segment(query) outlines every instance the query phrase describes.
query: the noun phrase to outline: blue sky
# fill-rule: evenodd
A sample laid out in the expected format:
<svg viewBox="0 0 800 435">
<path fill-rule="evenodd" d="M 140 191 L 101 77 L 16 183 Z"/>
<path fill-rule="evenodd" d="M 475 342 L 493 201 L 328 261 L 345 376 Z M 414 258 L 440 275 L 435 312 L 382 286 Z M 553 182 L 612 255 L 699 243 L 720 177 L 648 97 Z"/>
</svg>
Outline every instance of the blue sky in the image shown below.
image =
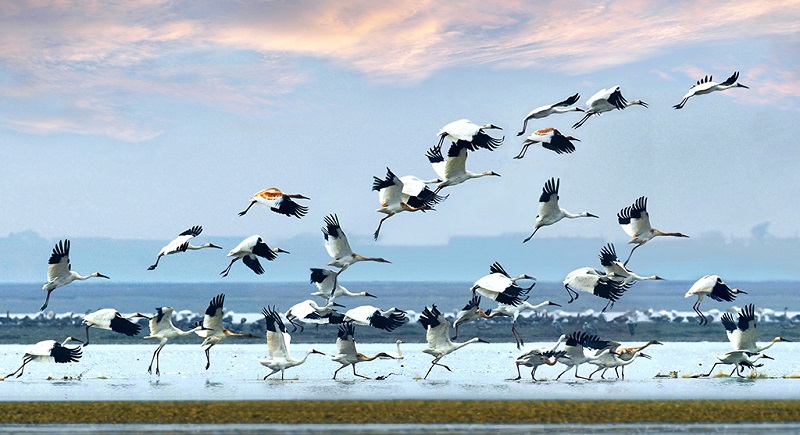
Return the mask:
<svg viewBox="0 0 800 435">
<path fill-rule="evenodd" d="M 716 232 L 740 238 L 765 221 L 772 236 L 796 237 L 800 202 L 794 201 L 800 185 L 797 114 L 800 108 L 800 8 L 798 1 L 572 2 L 383 2 L 355 1 L 187 3 L 164 1 L 107 3 L 10 1 L 0 4 L 0 142 L 2 149 L 0 235 L 32 229 L 46 237 L 109 237 L 125 239 L 168 239 L 192 225 L 204 225 L 206 235 L 245 236 L 257 233 L 270 240 L 318 232 L 324 215 L 336 212 L 348 234 L 371 234 L 379 220 L 377 195 L 370 190 L 373 175 L 383 176 L 387 165 L 399 175 L 435 177 L 424 156 L 442 125 L 460 118 L 503 126 L 506 141 L 497 151 L 470 154 L 467 169 L 502 173 L 448 189 L 451 196 L 432 213 L 404 213 L 386 221 L 379 244 L 440 244 L 457 235 L 529 234 L 542 186 L 549 177 L 561 177 L 561 206 L 573 212 L 590 211 L 602 219 L 569 221 L 541 230 L 536 237 L 595 236 L 622 243 L 628 239 L 614 219 L 617 211 L 645 194 L 654 227 L 694 235 Z M 554 127 L 582 139 L 575 154 L 564 156 L 533 148 L 523 161 L 512 160 L 523 140 L 515 136 L 530 109 L 580 92 L 582 105 L 597 90 L 619 84 L 628 100 L 641 99 L 651 104 L 593 118 L 577 131 L 570 128 L 581 114 L 558 115 L 528 125 L 530 129 Z M 259 209 L 238 218 L 253 193 L 272 186 L 311 197 L 309 215 L 298 221 Z M 682 111 L 671 109 L 694 82 L 710 73 L 718 82 L 739 69 L 740 82 L 751 87 L 691 99 Z"/>
</svg>

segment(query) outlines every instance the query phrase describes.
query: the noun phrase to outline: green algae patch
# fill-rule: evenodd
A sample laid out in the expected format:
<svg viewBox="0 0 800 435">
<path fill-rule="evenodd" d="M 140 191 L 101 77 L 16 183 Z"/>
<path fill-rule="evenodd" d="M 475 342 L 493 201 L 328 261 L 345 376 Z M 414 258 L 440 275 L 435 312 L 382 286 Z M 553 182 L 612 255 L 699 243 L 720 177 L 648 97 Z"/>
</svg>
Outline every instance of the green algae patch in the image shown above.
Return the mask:
<svg viewBox="0 0 800 435">
<path fill-rule="evenodd" d="M 800 421 L 800 401 L 767 400 L 761 401 L 739 400 L 711 401 L 660 401 L 650 400 L 628 401 L 439 401 L 400 400 L 396 401 L 208 401 L 69 402 L 0 402 L 0 423 L 30 424 L 57 423 L 302 423 L 484 423 L 608 423 L 641 422 L 678 423 L 689 422 L 785 422 Z"/>
</svg>

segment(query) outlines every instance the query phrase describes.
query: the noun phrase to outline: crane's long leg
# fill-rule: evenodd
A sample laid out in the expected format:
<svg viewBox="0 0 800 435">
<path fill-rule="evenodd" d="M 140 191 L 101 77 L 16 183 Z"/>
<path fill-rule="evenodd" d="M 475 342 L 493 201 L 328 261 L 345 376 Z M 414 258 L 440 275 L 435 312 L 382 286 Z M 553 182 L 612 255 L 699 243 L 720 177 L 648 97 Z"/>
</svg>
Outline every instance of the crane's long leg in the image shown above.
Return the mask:
<svg viewBox="0 0 800 435">
<path fill-rule="evenodd" d="M 238 213 L 239 216 L 242 216 L 246 214 L 250 209 L 253 205 L 257 203 L 256 201 L 251 201 L 251 202 L 245 210 Z"/>
<path fill-rule="evenodd" d="M 272 372 L 265 376 L 262 380 L 265 380 L 270 376 L 276 373 L 281 370 L 273 370 Z"/>
<path fill-rule="evenodd" d="M 594 113 L 592 112 L 588 112 L 583 118 L 572 126 L 575 130 L 576 129 L 583 125 Z"/>
<path fill-rule="evenodd" d="M 703 313 L 700 311 L 699 306 L 701 301 L 699 298 L 698 300 L 693 306 L 693 310 L 699 315 L 700 319 L 700 325 L 705 325 L 707 322 L 707 320 Z"/>
<path fill-rule="evenodd" d="M 159 353 L 166 343 L 167 342 L 162 342 L 162 344 L 161 342 L 155 351 L 154 351 L 150 364 L 148 368 L 148 373 L 152 375 L 152 365 L 154 361 L 155 359 L 156 361 L 157 368 L 156 371 L 156 375 L 160 375 L 158 363 L 157 358 Z"/>
<path fill-rule="evenodd" d="M 601 313 L 603 313 L 609 308 L 613 308 L 614 302 L 613 300 L 609 299 L 607 303 L 603 309 L 602 308 Z"/>
<path fill-rule="evenodd" d="M 377 240 L 379 236 L 380 230 L 382 225 L 385 220 L 391 217 L 397 213 L 391 213 L 381 219 L 377 228 L 373 235 L 374 236 L 374 240 Z"/>
<path fill-rule="evenodd" d="M 529 118 L 525 118 L 524 121 L 523 126 L 521 131 L 517 133 L 517 136 L 520 136 L 524 134 L 527 128 L 527 124 L 530 118 L 529 116 Z"/>
<path fill-rule="evenodd" d="M 516 368 L 518 372 L 518 376 L 516 378 L 508 379 L 506 380 L 517 380 L 521 379 L 520 364 L 519 362 L 516 362 Z"/>
<path fill-rule="evenodd" d="M 427 377 L 430 373 L 432 369 L 436 364 L 437 363 L 433 362 L 430 367 L 426 374 L 423 378 L 423 379 L 427 379 Z"/>
<path fill-rule="evenodd" d="M 575 368 L 575 377 L 578 378 L 588 380 L 592 380 L 589 378 L 583 377 L 578 374 L 578 371 L 579 365 L 576 365 Z"/>
<path fill-rule="evenodd" d="M 338 276 L 349 267 L 349 264 L 345 264 L 341 269 L 334 274 L 333 287 L 332 293 L 330 294 L 334 294 L 336 289 L 338 285 Z"/>
<path fill-rule="evenodd" d="M 521 335 L 516 328 L 514 323 L 512 323 L 512 334 L 514 335 L 516 343 L 518 349 L 521 349 L 524 344 L 523 340 L 521 336 Z"/>
<path fill-rule="evenodd" d="M 82 347 L 84 347 L 88 345 L 90 340 L 89 339 L 89 329 L 90 327 L 91 326 L 87 325 L 85 330 L 86 334 L 86 340 Z"/>
<path fill-rule="evenodd" d="M 535 228 L 532 234 L 525 239 L 524 238 L 523 243 L 525 243 L 529 241 L 536 233 L 540 227 L 536 227 L 538 228 Z"/>
<path fill-rule="evenodd" d="M 48 290 L 47 292 L 46 299 L 43 305 L 40 309 L 40 311 L 44 311 L 44 309 L 48 306 L 49 300 L 51 294 L 54 289 L 52 290 Z"/>
<path fill-rule="evenodd" d="M 567 292 L 570 297 L 570 299 L 567 303 L 572 303 L 573 301 L 578 299 L 579 295 L 576 291 L 572 290 L 568 285 L 564 286 Z"/>
<path fill-rule="evenodd" d="M 572 368 L 572 366 L 568 366 L 567 368 L 556 377 L 556 380 L 560 379 L 561 376 L 565 373 Z"/>
<path fill-rule="evenodd" d="M 237 257 L 235 257 L 230 263 L 227 268 L 220 273 L 223 277 L 227 277 L 232 266 L 239 258 Z"/>
<path fill-rule="evenodd" d="M 158 256 L 156 262 L 152 265 L 148 267 L 148 270 L 153 270 L 157 267 L 160 260 L 161 256 Z"/>
<path fill-rule="evenodd" d="M 534 366 L 532 369 L 531 373 L 531 377 L 533 381 L 538 381 L 535 377 L 535 372 L 538 367 L 539 366 Z"/>
<path fill-rule="evenodd" d="M 24 372 L 24 367 L 33 359 L 27 358 L 23 358 L 23 363 L 18 369 L 11 373 L 6 376 L 7 377 L 11 377 L 16 374 L 17 374 L 17 377 L 21 377 Z"/>
<path fill-rule="evenodd" d="M 369 377 L 356 373 L 356 364 L 352 364 L 353 370 L 354 375 L 365 379 L 370 379 Z"/>
<path fill-rule="evenodd" d="M 632 249 L 629 254 L 628 258 L 626 260 L 623 264 L 625 266 L 627 266 L 628 262 L 629 262 L 634 251 L 639 247 L 643 245 L 643 243 L 639 243 L 641 244 L 638 244 L 634 247 Z"/>
<path fill-rule="evenodd" d="M 602 368 L 604 367 L 598 367 L 595 371 L 591 372 L 587 379 L 590 379 L 591 381 L 592 376 L 596 373 L 604 369 Z M 601 376 L 602 378 L 602 374 L 601 372 Z"/>
<path fill-rule="evenodd" d="M 695 376 L 698 377 L 706 377 L 710 376 L 713 371 L 717 365 L 722 364 L 721 362 L 716 362 L 718 363 L 713 364 L 710 371 L 706 374 L 702 374 Z M 694 375 L 693 377 L 695 377 Z"/>
<path fill-rule="evenodd" d="M 513 158 L 516 159 L 522 159 L 526 153 L 527 149 L 528 148 L 530 144 L 525 144 L 518 155 Z"/>
<path fill-rule="evenodd" d="M 333 379 L 335 380 L 337 375 L 339 371 L 346 367 L 348 365 L 342 365 L 341 367 L 334 372 Z"/>
<path fill-rule="evenodd" d="M 215 344 L 215 343 L 210 345 L 205 349 L 205 353 L 207 360 L 207 364 L 205 369 L 208 370 L 210 366 L 210 350 Z"/>
</svg>

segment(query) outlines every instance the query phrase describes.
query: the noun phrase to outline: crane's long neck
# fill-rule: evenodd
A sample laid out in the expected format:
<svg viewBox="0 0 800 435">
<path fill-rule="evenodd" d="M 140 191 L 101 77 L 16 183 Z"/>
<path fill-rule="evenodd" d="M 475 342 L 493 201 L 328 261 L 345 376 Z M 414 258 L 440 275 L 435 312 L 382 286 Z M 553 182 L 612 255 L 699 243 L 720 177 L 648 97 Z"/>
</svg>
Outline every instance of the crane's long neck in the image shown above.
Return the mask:
<svg viewBox="0 0 800 435">
<path fill-rule="evenodd" d="M 371 357 L 367 357 L 366 355 L 359 353 L 357 355 L 359 362 L 365 362 L 372 361 L 380 357 L 382 357 L 395 358 L 390 355 L 384 352 L 380 352 Z"/>
<path fill-rule="evenodd" d="M 189 244 L 188 243 L 187 250 L 198 250 L 206 248 L 210 248 L 215 247 L 207 244 L 206 244 L 198 246 L 197 246 Z"/>
<path fill-rule="evenodd" d="M 464 347 L 470 344 L 471 344 L 483 341 L 480 338 L 476 337 L 462 343 L 453 343 L 454 347 L 454 351 Z"/>
<path fill-rule="evenodd" d="M 756 345 L 756 349 L 755 350 L 760 353 L 761 352 L 771 347 L 778 341 L 780 341 L 778 336 L 776 338 L 772 340 L 769 344 L 762 346 Z"/>
<path fill-rule="evenodd" d="M 683 234 L 679 232 L 664 232 L 654 228 L 652 230 L 654 234 L 654 238 L 656 236 L 662 236 L 681 237 L 688 238 L 688 236 Z"/>
</svg>

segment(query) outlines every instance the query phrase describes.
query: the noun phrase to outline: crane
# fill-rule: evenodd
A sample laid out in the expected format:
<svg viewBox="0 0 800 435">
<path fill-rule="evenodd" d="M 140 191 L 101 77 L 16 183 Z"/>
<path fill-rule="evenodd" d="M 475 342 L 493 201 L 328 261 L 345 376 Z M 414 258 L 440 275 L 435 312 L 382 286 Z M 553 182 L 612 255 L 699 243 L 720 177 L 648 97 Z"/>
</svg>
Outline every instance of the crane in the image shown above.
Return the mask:
<svg viewBox="0 0 800 435">
<path fill-rule="evenodd" d="M 189 250 L 198 250 L 208 248 L 222 249 L 222 247 L 209 243 L 197 246 L 190 243 L 191 239 L 201 234 L 203 230 L 202 226 L 194 226 L 179 234 L 178 236 L 162 248 L 158 253 L 156 262 L 152 265 L 148 267 L 148 270 L 155 270 L 162 256 L 180 253 Z"/>
<path fill-rule="evenodd" d="M 279 188 L 271 187 L 263 190 L 253 195 L 250 199 L 250 203 L 247 208 L 239 213 L 238 216 L 243 216 L 249 211 L 251 207 L 257 203 L 265 205 L 273 212 L 284 215 L 288 217 L 295 217 L 300 218 L 306 215 L 308 211 L 308 207 L 297 203 L 292 199 L 303 199 L 308 200 L 309 198 L 301 194 L 289 194 L 282 192 Z"/>
<path fill-rule="evenodd" d="M 41 312 L 48 306 L 50 295 L 56 289 L 77 280 L 86 280 L 95 277 L 110 279 L 109 277 L 98 272 L 94 272 L 86 276 L 80 274 L 71 270 L 71 266 L 69 257 L 70 251 L 70 240 L 66 239 L 58 242 L 54 248 L 48 262 L 48 282 L 42 286 L 42 290 L 47 292 L 46 300 L 40 309 Z"/>
</svg>

